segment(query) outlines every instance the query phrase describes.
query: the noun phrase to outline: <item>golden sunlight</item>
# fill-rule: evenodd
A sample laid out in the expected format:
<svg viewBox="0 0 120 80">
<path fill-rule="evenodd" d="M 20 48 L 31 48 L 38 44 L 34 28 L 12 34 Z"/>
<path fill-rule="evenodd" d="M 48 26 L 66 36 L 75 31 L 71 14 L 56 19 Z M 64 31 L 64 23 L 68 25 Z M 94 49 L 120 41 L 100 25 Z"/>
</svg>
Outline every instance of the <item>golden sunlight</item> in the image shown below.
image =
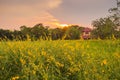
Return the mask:
<svg viewBox="0 0 120 80">
<path fill-rule="evenodd" d="M 61 24 L 58 26 L 63 27 L 68 27 L 70 25 L 66 24 Z"/>
<path fill-rule="evenodd" d="M 58 23 L 60 22 L 58 21 L 50 23 L 53 25 L 61 28 L 70 26 L 71 25 L 65 24 Z"/>
</svg>

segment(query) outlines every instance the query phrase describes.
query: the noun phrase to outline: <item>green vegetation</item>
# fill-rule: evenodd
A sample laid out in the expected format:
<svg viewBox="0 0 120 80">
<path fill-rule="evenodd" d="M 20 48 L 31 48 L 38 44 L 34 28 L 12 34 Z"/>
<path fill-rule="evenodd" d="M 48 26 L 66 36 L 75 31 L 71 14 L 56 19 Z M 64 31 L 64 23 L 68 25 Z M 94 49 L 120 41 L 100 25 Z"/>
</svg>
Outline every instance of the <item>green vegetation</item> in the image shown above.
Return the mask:
<svg viewBox="0 0 120 80">
<path fill-rule="evenodd" d="M 2 41 L 0 43 L 0 80 L 120 80 L 120 40 L 91 40 L 87 41 L 81 40 L 63 40 L 49 41 L 45 41 L 42 40 L 38 41 L 10 41 L 6 42 Z"/>
<path fill-rule="evenodd" d="M 111 8 L 108 10 L 110 14 L 111 12 L 111 15 L 108 15 L 108 17 L 98 19 L 93 21 L 92 24 L 94 28 L 94 30 L 92 32 L 94 36 L 94 39 L 96 37 L 100 37 L 102 39 L 106 39 L 107 37 L 107 39 L 112 37 L 113 35 L 117 38 L 120 38 L 120 10 L 119 9 L 120 5 L 120 1 L 116 0 L 117 2 L 117 3 L 116 7 L 112 8 Z"/>
<path fill-rule="evenodd" d="M 82 33 L 82 31 L 84 28 L 77 25 L 72 25 L 67 27 L 61 28 L 55 28 L 53 29 L 47 26 L 45 26 L 40 23 L 41 24 L 37 24 L 34 26 L 33 27 L 21 26 L 19 31 L 17 30 L 13 31 L 0 29 L 0 40 L 23 40 L 23 41 L 27 39 L 27 37 L 28 35 L 30 39 L 33 40 L 37 40 L 41 38 L 45 40 L 49 37 L 53 40 L 55 40 L 62 39 L 65 35 L 66 37 L 65 39 L 69 40 L 72 39 L 70 40 L 76 39 L 80 39 L 80 37 Z"/>
</svg>

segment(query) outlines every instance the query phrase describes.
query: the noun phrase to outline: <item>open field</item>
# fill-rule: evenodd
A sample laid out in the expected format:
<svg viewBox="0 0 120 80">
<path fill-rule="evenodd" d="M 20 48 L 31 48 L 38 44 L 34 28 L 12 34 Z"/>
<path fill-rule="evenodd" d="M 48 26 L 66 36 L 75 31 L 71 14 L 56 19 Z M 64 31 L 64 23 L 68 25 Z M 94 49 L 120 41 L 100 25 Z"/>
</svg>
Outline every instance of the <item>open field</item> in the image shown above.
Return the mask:
<svg viewBox="0 0 120 80">
<path fill-rule="evenodd" d="M 4 42 L 0 42 L 0 80 L 120 80 L 120 40 L 91 40 L 87 41 L 81 40 L 58 40 L 56 41 L 32 41 L 34 42 L 28 41 L 18 41 L 10 42 L 12 41 Z"/>
</svg>

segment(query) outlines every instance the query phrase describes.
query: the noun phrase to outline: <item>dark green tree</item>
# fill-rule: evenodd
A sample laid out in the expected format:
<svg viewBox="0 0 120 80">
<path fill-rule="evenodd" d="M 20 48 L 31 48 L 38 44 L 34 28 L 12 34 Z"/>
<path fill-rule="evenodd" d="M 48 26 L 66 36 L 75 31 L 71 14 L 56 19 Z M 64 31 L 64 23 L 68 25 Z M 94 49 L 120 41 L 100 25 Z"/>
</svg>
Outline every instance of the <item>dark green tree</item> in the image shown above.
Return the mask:
<svg viewBox="0 0 120 80">
<path fill-rule="evenodd" d="M 119 11 L 120 5 L 120 1 L 117 0 L 117 6 L 114 8 L 109 9 L 109 13 L 111 13 L 111 15 L 109 17 L 103 18 L 98 19 L 92 22 L 92 23 L 94 30 L 92 32 L 94 38 L 100 37 L 101 39 L 110 38 L 114 35 L 116 38 L 120 38 L 119 35 L 120 37 L 119 33 L 120 29 L 120 9 Z"/>
<path fill-rule="evenodd" d="M 8 30 L 6 30 L 0 29 L 0 39 L 3 40 L 12 40 L 13 39 L 12 35 L 12 31 Z"/>
<path fill-rule="evenodd" d="M 64 31 L 60 28 L 56 28 L 54 29 L 50 29 L 49 31 L 51 36 L 53 40 L 62 39 L 63 35 L 64 35 Z"/>
<path fill-rule="evenodd" d="M 49 30 L 48 32 L 49 27 L 47 26 L 43 26 L 43 24 L 39 23 L 41 24 L 38 24 L 31 28 L 32 37 L 34 37 L 34 39 L 40 39 L 38 38 L 46 39 L 49 34 Z"/>
<path fill-rule="evenodd" d="M 115 0 L 117 1 L 117 6 L 113 8 L 111 8 L 108 10 L 109 12 L 110 13 L 112 14 L 109 16 L 110 18 L 114 23 L 117 27 L 117 29 L 120 29 L 120 1 L 119 0 Z"/>
<path fill-rule="evenodd" d="M 80 29 L 78 25 L 71 25 L 73 26 L 69 26 L 69 27 L 66 31 L 66 39 L 71 39 L 72 40 L 81 38 L 80 37 L 80 30 L 78 29 Z"/>
<path fill-rule="evenodd" d="M 94 31 L 93 29 L 92 34 L 95 35 L 93 36 L 97 38 L 98 37 L 102 39 L 111 38 L 114 33 L 116 29 L 116 25 L 112 22 L 110 18 L 100 18 L 100 19 L 93 21 L 92 26 L 93 24 Z"/>
</svg>

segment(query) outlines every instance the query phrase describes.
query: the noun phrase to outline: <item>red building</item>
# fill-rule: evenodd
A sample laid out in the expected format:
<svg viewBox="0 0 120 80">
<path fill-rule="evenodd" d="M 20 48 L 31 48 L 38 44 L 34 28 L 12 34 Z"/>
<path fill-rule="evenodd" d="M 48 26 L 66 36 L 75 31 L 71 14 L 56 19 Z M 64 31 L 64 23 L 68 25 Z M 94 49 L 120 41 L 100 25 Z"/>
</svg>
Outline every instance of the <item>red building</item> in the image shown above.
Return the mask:
<svg viewBox="0 0 120 80">
<path fill-rule="evenodd" d="M 89 28 L 84 28 L 82 32 L 83 32 L 82 37 L 84 39 L 90 39 L 91 37 L 91 29 Z"/>
</svg>

